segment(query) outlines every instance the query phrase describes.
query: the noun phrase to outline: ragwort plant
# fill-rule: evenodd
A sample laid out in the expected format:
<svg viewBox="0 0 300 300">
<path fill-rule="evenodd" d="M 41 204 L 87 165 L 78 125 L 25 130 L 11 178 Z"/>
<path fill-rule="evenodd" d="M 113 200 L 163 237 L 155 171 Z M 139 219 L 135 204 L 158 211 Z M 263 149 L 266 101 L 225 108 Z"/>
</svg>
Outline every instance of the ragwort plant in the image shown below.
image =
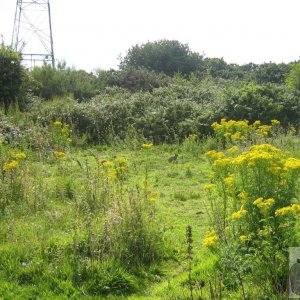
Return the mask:
<svg viewBox="0 0 300 300">
<path fill-rule="evenodd" d="M 1 151 L 3 156 L 2 167 L 2 172 L 0 198 L 0 206 L 2 210 L 10 203 L 13 201 L 17 202 L 21 202 L 26 199 L 26 182 L 28 178 L 28 171 L 26 161 L 27 155 L 23 152 L 16 150 L 11 150 L 9 147 L 5 148 L 1 146 Z"/>
<path fill-rule="evenodd" d="M 236 288 L 240 287 L 245 298 L 245 292 L 242 280 L 237 281 L 236 284 L 232 284 L 232 279 L 227 278 L 232 274 L 237 278 L 249 277 L 251 281 L 260 286 L 261 277 L 266 279 L 266 290 L 261 289 L 262 294 L 272 293 L 279 294 L 284 292 L 286 288 L 288 247 L 296 245 L 295 230 L 296 220 L 300 216 L 299 191 L 300 159 L 292 157 L 289 153 L 269 144 L 251 145 L 248 150 L 242 151 L 236 146 L 222 152 L 210 151 L 206 153 L 211 163 L 212 170 L 211 183 L 204 186 L 208 196 L 209 202 L 208 210 L 214 231 L 207 235 L 204 241 L 204 245 L 219 250 L 223 269 L 224 283 L 228 283 L 227 287 Z M 236 268 L 236 258 L 228 256 L 228 246 L 236 249 L 230 253 L 236 252 L 239 257 L 243 257 L 243 268 Z M 227 272 L 230 264 L 232 272 Z"/>
<path fill-rule="evenodd" d="M 257 120 L 250 125 L 248 120 L 238 120 L 240 121 L 232 120 L 226 120 L 226 118 L 222 118 L 220 122 L 221 123 L 215 122 L 212 125 L 215 135 L 224 149 L 226 148 L 226 146 L 242 144 L 253 144 L 258 143 L 262 141 L 267 142 L 267 138 L 275 136 L 279 129 L 280 121 L 276 120 L 271 120 L 271 124 L 269 125 L 262 124 L 260 120 Z"/>
</svg>

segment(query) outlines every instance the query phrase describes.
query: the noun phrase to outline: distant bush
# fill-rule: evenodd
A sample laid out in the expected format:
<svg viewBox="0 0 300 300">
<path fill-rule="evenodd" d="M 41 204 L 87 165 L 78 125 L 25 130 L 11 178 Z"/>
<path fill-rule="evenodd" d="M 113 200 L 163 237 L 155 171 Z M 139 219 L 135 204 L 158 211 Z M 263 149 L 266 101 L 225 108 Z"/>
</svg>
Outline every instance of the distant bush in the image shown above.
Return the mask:
<svg viewBox="0 0 300 300">
<path fill-rule="evenodd" d="M 187 99 L 177 99 L 167 95 L 163 97 L 159 96 L 159 92 L 153 94 L 145 93 L 139 93 L 131 94 L 124 90 L 111 89 L 96 97 L 89 102 L 75 105 L 71 115 L 72 122 L 78 132 L 89 134 L 90 141 L 98 143 L 107 143 L 111 136 L 117 136 L 122 139 L 125 136 L 128 129 L 132 127 L 147 138 L 157 143 L 166 142 L 173 142 L 178 139 L 182 140 L 191 133 L 198 132 L 205 133 L 209 127 L 207 123 L 215 120 L 220 116 L 218 115 L 219 108 L 212 103 L 201 105 Z"/>
<path fill-rule="evenodd" d="M 188 45 L 175 40 L 159 40 L 154 42 L 150 42 L 140 45 L 136 45 L 130 48 L 125 57 L 121 60 L 120 69 L 143 68 L 157 72 L 162 72 L 170 76 L 174 75 L 176 73 L 189 74 L 199 69 L 203 64 L 203 57 L 197 53 L 191 51 Z"/>
<path fill-rule="evenodd" d="M 290 124 L 299 125 L 300 103 L 300 94 L 294 90 L 290 91 L 284 88 L 284 86 L 273 84 L 258 85 L 253 83 L 245 84 L 238 88 L 233 87 L 226 90 L 224 116 L 231 119 L 241 120 L 246 119 L 252 122 L 259 120 L 265 123 L 269 122 L 273 119 L 279 119 L 284 126 Z"/>
<path fill-rule="evenodd" d="M 174 78 L 167 86 L 153 89 L 152 92 L 137 92 L 133 93 L 126 89 L 117 87 L 106 88 L 91 100 L 79 103 L 73 100 L 66 98 L 49 102 L 43 102 L 35 101 L 31 106 L 30 116 L 34 121 L 46 125 L 58 119 L 69 123 L 77 133 L 86 137 L 91 143 L 110 143 L 114 140 L 125 139 L 129 130 L 134 130 L 140 135 L 157 143 L 183 141 L 189 134 L 197 133 L 200 138 L 212 133 L 211 124 L 223 118 L 240 120 L 247 119 L 251 123 L 259 120 L 268 125 L 272 119 L 278 119 L 284 127 L 291 125 L 298 127 L 300 118 L 300 91 L 292 90 L 276 84 L 259 85 L 252 83 L 246 83 L 239 87 L 236 82 L 219 79 L 215 80 L 207 79 L 200 81 L 195 78 L 185 79 L 179 76 Z"/>
<path fill-rule="evenodd" d="M 76 70 L 72 68 L 68 68 L 65 63 L 60 63 L 57 68 L 53 68 L 49 65 L 45 65 L 41 67 L 35 67 L 30 73 L 33 80 L 33 91 L 34 95 L 41 97 L 47 100 L 52 99 L 56 97 L 62 97 L 70 95 L 79 100 L 88 99 L 96 95 L 97 93 L 96 77 L 92 73 L 88 73 L 83 70 Z"/>
<path fill-rule="evenodd" d="M 21 65 L 21 58 L 19 53 L 13 51 L 8 47 L 7 47 L 0 43 L 0 104 L 7 110 L 10 105 L 14 105 L 21 100 L 23 82 L 25 81 L 25 73 L 24 69 Z"/>
</svg>

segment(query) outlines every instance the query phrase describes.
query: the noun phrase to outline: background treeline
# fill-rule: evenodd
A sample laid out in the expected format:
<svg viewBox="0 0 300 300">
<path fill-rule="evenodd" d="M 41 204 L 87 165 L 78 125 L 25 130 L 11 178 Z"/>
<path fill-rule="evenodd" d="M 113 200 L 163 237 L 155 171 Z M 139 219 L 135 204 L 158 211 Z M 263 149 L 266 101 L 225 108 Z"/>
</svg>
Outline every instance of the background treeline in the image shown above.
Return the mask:
<svg viewBox="0 0 300 300">
<path fill-rule="evenodd" d="M 268 63 L 239 65 L 226 63 L 222 58 L 208 58 L 191 51 L 189 46 L 176 41 L 162 40 L 131 47 L 122 59 L 118 70 L 96 70 L 92 73 L 67 67 L 66 63 L 59 63 L 55 69 L 47 65 L 26 70 L 21 66 L 20 55 L 4 45 L 0 47 L 0 101 L 6 113 L 17 103 L 20 109 L 28 112 L 34 122 L 48 123 L 57 118 L 68 119 L 76 132 L 95 143 L 109 142 L 112 137 L 123 139 L 131 129 L 156 142 L 171 142 L 184 139 L 188 134 L 196 132 L 201 135 L 209 135 L 212 122 L 220 120 L 222 117 L 238 119 L 246 119 L 252 122 L 259 119 L 266 123 L 273 119 L 279 119 L 284 126 L 292 125 L 299 128 L 300 120 L 300 62 L 285 64 Z M 0 126 L 2 133 L 10 126 L 3 116 Z"/>
</svg>

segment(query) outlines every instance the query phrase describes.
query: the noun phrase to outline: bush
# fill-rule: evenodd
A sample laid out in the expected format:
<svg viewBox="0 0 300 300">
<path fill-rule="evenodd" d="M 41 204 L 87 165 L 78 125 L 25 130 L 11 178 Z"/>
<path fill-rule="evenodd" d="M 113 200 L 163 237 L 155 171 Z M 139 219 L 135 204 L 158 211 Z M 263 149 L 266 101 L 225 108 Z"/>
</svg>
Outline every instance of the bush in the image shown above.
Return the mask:
<svg viewBox="0 0 300 300">
<path fill-rule="evenodd" d="M 150 42 L 141 45 L 135 45 L 128 50 L 127 54 L 121 61 L 120 65 L 121 69 L 142 68 L 160 73 L 162 72 L 170 76 L 174 75 L 176 73 L 189 74 L 199 69 L 203 64 L 203 57 L 197 53 L 192 52 L 187 44 L 182 44 L 175 40 L 158 40 L 160 41 Z"/>
<path fill-rule="evenodd" d="M 21 64 L 21 58 L 19 53 L 13 51 L 8 47 L 7 47 L 2 44 L 0 46 L 0 104 L 4 106 L 5 110 L 7 111 L 10 105 L 14 105 L 21 99 L 22 85 L 25 79 L 25 72 Z"/>
</svg>

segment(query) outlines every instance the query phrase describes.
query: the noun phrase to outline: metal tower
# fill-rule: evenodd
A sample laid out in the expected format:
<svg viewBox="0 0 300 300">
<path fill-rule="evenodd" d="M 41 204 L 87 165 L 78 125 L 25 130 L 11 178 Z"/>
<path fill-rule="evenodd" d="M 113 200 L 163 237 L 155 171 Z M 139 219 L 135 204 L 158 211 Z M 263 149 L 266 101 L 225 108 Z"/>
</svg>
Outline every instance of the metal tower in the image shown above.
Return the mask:
<svg viewBox="0 0 300 300">
<path fill-rule="evenodd" d="M 55 65 L 51 19 L 50 6 L 49 0 L 17 0 L 13 32 L 12 37 L 12 46 L 14 50 L 20 52 L 24 61 L 31 61 L 31 67 L 35 65 L 36 62 L 51 62 L 53 69 Z"/>
</svg>

